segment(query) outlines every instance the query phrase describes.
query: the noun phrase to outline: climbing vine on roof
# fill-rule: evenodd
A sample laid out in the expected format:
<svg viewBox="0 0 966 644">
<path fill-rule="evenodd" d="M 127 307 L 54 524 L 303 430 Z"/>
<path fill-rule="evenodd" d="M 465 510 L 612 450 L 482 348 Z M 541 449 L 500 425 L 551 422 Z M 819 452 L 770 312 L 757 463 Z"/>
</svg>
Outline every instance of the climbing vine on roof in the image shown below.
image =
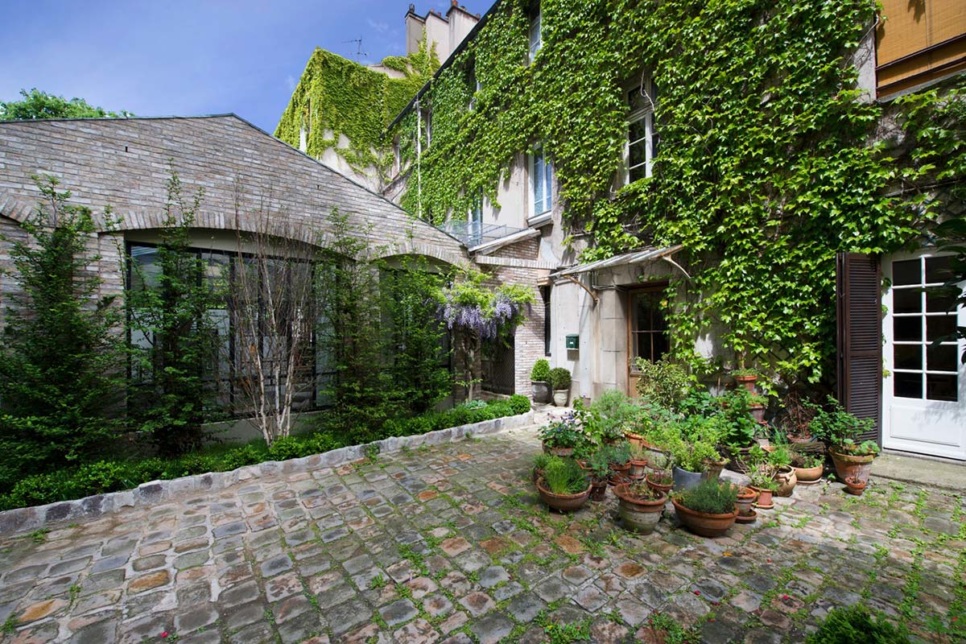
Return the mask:
<svg viewBox="0 0 966 644">
<path fill-rule="evenodd" d="M 887 253 L 910 241 L 935 211 L 910 208 L 887 190 L 900 171 L 890 151 L 872 140 L 884 109 L 858 92 L 856 65 L 872 52 L 859 46 L 871 36 L 876 7 L 870 0 L 687 0 L 651 3 L 641 0 L 541 0 L 542 44 L 533 62 L 526 62 L 533 3 L 526 0 L 501 0 L 474 41 L 440 75 L 420 101 L 432 109 L 432 141 L 418 162 L 418 183 L 411 176 L 402 205 L 426 218 L 463 217 L 481 192 L 493 200 L 515 161 L 539 141 L 552 159 L 564 208 L 564 222 L 584 260 L 599 259 L 649 244 L 684 246 L 680 259 L 691 279 L 670 285 L 670 317 L 673 353 L 697 368 L 711 368 L 694 350 L 696 338 L 714 331 L 730 351 L 728 358 L 794 379 L 818 380 L 827 375 L 834 348 L 834 259 L 837 251 Z M 626 132 L 625 89 L 649 77 L 658 87 L 656 118 L 660 142 L 652 176 L 618 189 Z M 395 132 L 404 143 L 415 131 L 415 114 L 410 113 Z"/>
<path fill-rule="evenodd" d="M 298 85 L 275 131 L 275 136 L 298 148 L 302 129 L 307 131 L 307 153 L 317 159 L 328 149 L 334 149 L 354 169 L 365 172 L 372 168 L 385 173 L 391 161 L 382 136 L 388 125 L 439 67 L 437 52 L 423 39 L 417 51 L 408 56 L 389 56 L 381 62 L 384 67 L 404 74 L 403 78 L 394 78 L 328 51 L 316 49 L 309 60 Z"/>
</svg>

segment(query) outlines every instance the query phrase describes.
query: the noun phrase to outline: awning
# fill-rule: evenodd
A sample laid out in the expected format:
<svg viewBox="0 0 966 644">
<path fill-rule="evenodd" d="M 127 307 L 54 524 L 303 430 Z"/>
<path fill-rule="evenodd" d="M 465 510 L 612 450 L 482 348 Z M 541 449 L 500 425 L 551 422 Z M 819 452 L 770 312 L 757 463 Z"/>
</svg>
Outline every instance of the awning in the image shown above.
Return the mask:
<svg viewBox="0 0 966 644">
<path fill-rule="evenodd" d="M 590 263 L 573 266 L 551 274 L 551 278 L 562 277 L 619 266 L 637 264 L 669 257 L 682 249 L 682 245 L 660 248 L 650 247 Z"/>
</svg>

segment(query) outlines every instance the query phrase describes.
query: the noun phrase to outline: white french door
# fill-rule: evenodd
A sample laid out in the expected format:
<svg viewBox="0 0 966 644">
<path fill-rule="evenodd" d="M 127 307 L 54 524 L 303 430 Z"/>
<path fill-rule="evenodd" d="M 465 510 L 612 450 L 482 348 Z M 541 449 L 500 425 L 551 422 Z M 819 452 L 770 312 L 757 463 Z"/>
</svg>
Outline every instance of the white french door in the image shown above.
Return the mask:
<svg viewBox="0 0 966 644">
<path fill-rule="evenodd" d="M 966 308 L 951 309 L 953 297 L 935 292 L 932 288 L 945 282 L 949 258 L 925 252 L 891 256 L 883 260 L 883 275 L 890 286 L 882 298 L 886 311 L 884 318 L 883 447 L 966 461 L 966 369 L 961 360 L 965 342 L 954 338 L 956 326 L 966 326 Z"/>
</svg>

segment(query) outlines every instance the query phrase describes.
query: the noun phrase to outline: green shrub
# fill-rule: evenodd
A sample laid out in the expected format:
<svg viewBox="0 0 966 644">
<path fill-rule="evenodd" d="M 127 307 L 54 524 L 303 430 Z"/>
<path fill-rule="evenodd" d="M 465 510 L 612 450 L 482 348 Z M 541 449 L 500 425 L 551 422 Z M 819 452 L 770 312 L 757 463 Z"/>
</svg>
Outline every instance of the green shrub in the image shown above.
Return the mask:
<svg viewBox="0 0 966 644">
<path fill-rule="evenodd" d="M 675 498 L 680 504 L 694 511 L 712 514 L 725 514 L 734 512 L 736 499 L 740 490 L 739 486 L 715 479 L 709 479 L 703 481 L 696 487 L 676 493 Z"/>
<path fill-rule="evenodd" d="M 525 396 L 518 394 L 513 394 L 510 398 L 509 403 L 514 415 L 524 414 L 531 410 L 531 404 L 529 399 Z"/>
<path fill-rule="evenodd" d="M 608 439 L 618 439 L 624 437 L 625 430 L 630 430 L 636 426 L 642 413 L 641 407 L 634 403 L 632 399 L 622 391 L 614 389 L 606 391 L 595 401 L 591 405 L 589 410 L 596 418 L 596 424 L 601 438 Z"/>
<path fill-rule="evenodd" d="M 881 612 L 873 613 L 861 604 L 848 607 L 836 608 L 830 611 L 817 631 L 809 635 L 806 641 L 810 644 L 853 644 L 859 642 L 866 644 L 901 644 L 911 642 L 903 626 L 893 626 Z"/>
<path fill-rule="evenodd" d="M 663 357 L 655 363 L 638 357 L 636 365 L 641 374 L 637 384 L 637 392 L 645 402 L 653 403 L 672 410 L 676 410 L 681 402 L 687 396 L 693 381 L 683 366 L 669 362 Z"/>
<path fill-rule="evenodd" d="M 549 379 L 552 390 L 560 390 L 569 389 L 572 383 L 572 380 L 570 371 L 562 367 L 558 367 L 550 370 Z"/>
<path fill-rule="evenodd" d="M 538 382 L 550 382 L 550 368 L 548 360 L 544 359 L 538 359 L 534 364 L 531 373 L 531 381 Z"/>
</svg>

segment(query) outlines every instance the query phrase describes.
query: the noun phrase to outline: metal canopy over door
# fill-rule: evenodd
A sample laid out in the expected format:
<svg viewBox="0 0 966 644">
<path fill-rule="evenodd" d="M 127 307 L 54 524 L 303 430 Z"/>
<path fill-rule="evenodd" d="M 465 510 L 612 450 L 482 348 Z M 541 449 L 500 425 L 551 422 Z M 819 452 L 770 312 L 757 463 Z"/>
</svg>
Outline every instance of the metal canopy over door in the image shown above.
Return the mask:
<svg viewBox="0 0 966 644">
<path fill-rule="evenodd" d="M 966 461 L 966 367 L 960 362 L 965 343 L 954 338 L 955 326 L 966 326 L 966 309 L 950 310 L 954 299 L 928 288 L 942 284 L 947 275 L 948 258 L 924 252 L 894 256 L 883 263 L 884 274 L 892 285 L 883 297 L 887 310 L 884 320 L 885 351 L 884 364 L 887 375 L 883 382 L 883 446 L 889 448 Z"/>
</svg>

